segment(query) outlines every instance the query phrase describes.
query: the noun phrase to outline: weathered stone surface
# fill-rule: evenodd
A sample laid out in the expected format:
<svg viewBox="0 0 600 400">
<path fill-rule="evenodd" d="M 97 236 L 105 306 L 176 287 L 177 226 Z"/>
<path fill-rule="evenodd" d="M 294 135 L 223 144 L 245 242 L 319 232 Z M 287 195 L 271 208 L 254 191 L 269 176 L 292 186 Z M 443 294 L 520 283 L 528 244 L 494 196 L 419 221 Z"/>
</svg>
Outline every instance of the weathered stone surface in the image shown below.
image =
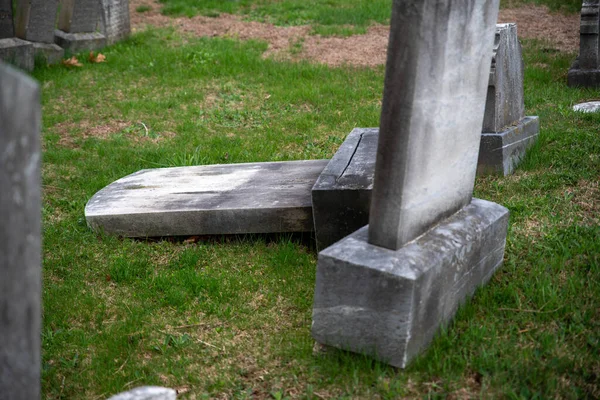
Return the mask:
<svg viewBox="0 0 600 400">
<path fill-rule="evenodd" d="M 125 38 L 129 35 L 131 30 L 130 25 L 129 0 L 101 0 L 101 19 L 102 31 L 106 37 L 108 44 L 112 44 Z"/>
<path fill-rule="evenodd" d="M 368 355 L 397 367 L 402 368 L 430 342 L 440 325 L 450 320 L 459 305 L 474 292 L 477 287 L 485 283 L 502 263 L 508 222 L 508 210 L 494 203 L 474 199 L 471 203 L 418 238 L 395 251 L 369 244 L 367 240 L 368 227 L 363 228 L 319 253 L 313 313 L 312 335 L 320 343 Z"/>
<path fill-rule="evenodd" d="M 493 55 L 488 87 L 483 126 L 482 131 L 486 133 L 502 132 L 509 126 L 517 123 L 524 115 L 524 97 L 523 92 L 524 70 L 521 46 L 518 39 L 516 24 L 497 24 L 496 30 Z"/>
<path fill-rule="evenodd" d="M 16 38 L 9 38 L 7 39 L 0 39 L 0 60 L 18 67 L 24 70 L 29 71 L 33 70 L 34 66 L 34 52 L 32 43 Z"/>
<path fill-rule="evenodd" d="M 9 38 L 14 37 L 14 26 L 12 8 L 12 0 L 0 0 L 0 39 Z"/>
<path fill-rule="evenodd" d="M 41 59 L 47 64 L 56 64 L 61 62 L 64 57 L 64 49 L 59 46 L 55 44 L 33 42 L 34 59 Z"/>
<path fill-rule="evenodd" d="M 315 233 L 318 249 L 323 249 L 362 227 L 368 224 L 371 194 L 372 188 L 379 128 L 356 128 L 349 135 L 319 177 L 312 189 L 312 198 Z"/>
<path fill-rule="evenodd" d="M 0 399 L 21 400 L 40 399 L 40 368 L 41 282 L 41 194 L 40 169 L 41 155 L 39 138 L 41 119 L 39 88 L 35 82 L 20 72 L 0 63 L 0 222 L 0 309 Z"/>
<path fill-rule="evenodd" d="M 64 49 L 76 53 L 86 51 L 99 50 L 106 46 L 106 39 L 104 35 L 98 32 L 90 33 L 67 33 L 60 30 L 55 30 L 55 43 Z"/>
<path fill-rule="evenodd" d="M 487 86 L 489 79 L 490 56 L 498 10 L 498 0 L 466 0 L 458 2 L 449 0 L 431 2 L 419 0 L 394 0 L 393 7 L 377 158 L 370 218 L 369 243 L 391 249 L 396 249 L 423 233 L 435 223 L 457 211 L 470 202 L 474 183 Z"/>
<path fill-rule="evenodd" d="M 578 104 L 574 106 L 573 105 L 573 110 L 578 112 L 589 113 L 594 113 L 600 111 L 600 101 L 593 101 L 591 102 L 587 102 Z"/>
<path fill-rule="evenodd" d="M 130 391 L 121 393 L 111 397 L 107 400 L 176 400 L 176 391 L 172 389 L 160 387 L 151 386 L 142 387 L 136 388 Z"/>
<path fill-rule="evenodd" d="M 304 161 L 214 165 L 143 170 L 116 181 L 95 194 L 86 205 L 85 213 L 88 224 L 92 229 L 112 234 L 135 237 L 286 232 L 305 232 L 313 230 L 311 188 L 329 160 Z"/>
<path fill-rule="evenodd" d="M 584 0 L 582 5 L 580 25 L 580 54 L 571 67 L 568 74 L 568 86 L 593 87 L 600 87 L 600 0 Z"/>
<path fill-rule="evenodd" d="M 88 33 L 95 32 L 98 27 L 98 23 L 100 16 L 100 0 L 60 0 L 60 11 L 58 21 L 58 29 L 68 33 Z"/>
<path fill-rule="evenodd" d="M 16 36 L 22 39 L 35 42 L 48 43 L 54 43 L 54 35 L 56 20 L 58 0 L 22 0 L 17 3 L 18 6 L 16 16 Z"/>
<path fill-rule="evenodd" d="M 535 143 L 539 135 L 539 117 L 526 117 L 519 121 L 517 125 L 509 127 L 505 131 L 497 133 L 482 133 L 480 147 L 477 170 L 477 175 L 494 174 L 501 174 L 505 176 L 513 173 L 516 167 L 525 155 L 527 150 Z"/>
</svg>

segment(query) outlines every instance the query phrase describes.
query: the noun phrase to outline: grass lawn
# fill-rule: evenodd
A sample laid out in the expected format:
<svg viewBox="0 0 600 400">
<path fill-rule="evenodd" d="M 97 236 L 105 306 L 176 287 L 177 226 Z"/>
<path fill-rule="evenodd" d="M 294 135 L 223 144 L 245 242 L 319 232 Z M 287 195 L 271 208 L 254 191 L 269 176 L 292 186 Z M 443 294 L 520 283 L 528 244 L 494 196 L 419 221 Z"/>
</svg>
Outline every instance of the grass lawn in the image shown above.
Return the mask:
<svg viewBox="0 0 600 400">
<path fill-rule="evenodd" d="M 455 321 L 438 335 L 429 349 L 406 370 L 398 370 L 358 355 L 336 350 L 314 355 L 310 331 L 316 257 L 310 235 L 293 235 L 216 237 L 197 242 L 180 240 L 139 241 L 93 234 L 86 226 L 83 212 L 87 199 L 110 182 L 143 168 L 183 165 L 330 158 L 352 128 L 378 126 L 384 68 L 331 67 L 263 59 L 266 43 L 184 36 L 170 29 L 149 29 L 104 50 L 108 62 L 95 65 L 84 60 L 83 68 L 39 67 L 33 72 L 43 88 L 43 191 L 44 257 L 43 392 L 46 399 L 102 399 L 123 390 L 146 384 L 178 388 L 182 399 L 223 398 L 488 398 L 599 398 L 600 392 L 600 116 L 572 112 L 573 103 L 600 97 L 598 90 L 567 88 L 565 75 L 575 55 L 555 52 L 542 42 L 524 41 L 526 115 L 539 115 L 542 128 L 539 141 L 513 176 L 478 178 L 474 195 L 505 205 L 512 211 L 504 267 L 459 311 Z M 323 8 L 315 2 L 242 2 L 198 2 L 222 11 L 238 11 L 253 3 L 248 12 L 325 25 Z M 332 0 L 318 3 L 339 6 L 350 17 L 341 24 L 385 18 L 389 1 Z M 306 16 L 302 3 L 315 5 Z M 167 11 L 179 1 L 164 1 Z"/>
</svg>

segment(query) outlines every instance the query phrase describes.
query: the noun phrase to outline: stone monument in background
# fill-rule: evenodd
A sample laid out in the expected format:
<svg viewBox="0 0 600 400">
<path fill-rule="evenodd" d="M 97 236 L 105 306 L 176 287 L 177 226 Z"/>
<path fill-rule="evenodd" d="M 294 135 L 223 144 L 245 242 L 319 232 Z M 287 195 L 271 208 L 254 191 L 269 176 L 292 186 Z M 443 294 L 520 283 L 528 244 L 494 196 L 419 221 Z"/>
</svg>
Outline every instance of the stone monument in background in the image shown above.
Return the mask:
<svg viewBox="0 0 600 400">
<path fill-rule="evenodd" d="M 600 87 L 600 0 L 584 0 L 582 4 L 580 26 L 580 49 L 579 56 L 572 65 L 568 73 L 568 85 L 579 87 Z"/>
<path fill-rule="evenodd" d="M 489 73 L 490 59 L 499 0 L 441 0 L 433 2 L 418 0 L 394 0 L 379 138 L 368 226 L 362 228 L 319 253 L 313 313 L 312 335 L 319 343 L 370 355 L 397 367 L 403 367 L 429 343 L 440 326 L 451 318 L 459 305 L 480 285 L 486 282 L 502 263 L 508 222 L 508 210 L 497 204 L 472 198 Z"/>
<path fill-rule="evenodd" d="M 40 398 L 41 328 L 41 198 L 40 165 L 41 160 L 40 135 L 41 112 L 39 87 L 33 80 L 12 68 L 0 63 L 0 219 L 1 223 L 0 230 L 0 400 L 34 400 Z"/>
</svg>

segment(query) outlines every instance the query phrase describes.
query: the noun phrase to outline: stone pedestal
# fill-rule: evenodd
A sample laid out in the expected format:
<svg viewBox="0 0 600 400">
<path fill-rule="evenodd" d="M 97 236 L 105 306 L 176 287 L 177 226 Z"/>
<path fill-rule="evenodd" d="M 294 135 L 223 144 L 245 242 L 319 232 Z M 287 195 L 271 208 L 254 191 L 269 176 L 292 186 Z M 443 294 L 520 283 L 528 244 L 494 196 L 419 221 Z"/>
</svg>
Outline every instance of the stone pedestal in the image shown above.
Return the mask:
<svg viewBox="0 0 600 400">
<path fill-rule="evenodd" d="M 29 71 L 33 70 L 34 66 L 34 52 L 32 43 L 16 38 L 8 38 L 6 39 L 0 39 L 0 60 L 18 67 L 24 70 Z"/>
<path fill-rule="evenodd" d="M 508 210 L 495 203 L 474 199 L 470 204 L 417 239 L 394 251 L 369 244 L 367 238 L 368 225 L 318 254 L 319 255 L 313 311 L 312 335 L 320 343 L 368 355 L 397 367 L 404 368 L 410 360 L 426 347 L 442 324 L 448 322 L 460 304 L 473 294 L 476 288 L 485 283 L 502 263 L 508 222 Z"/>
<path fill-rule="evenodd" d="M 106 37 L 102 34 L 97 32 L 91 33 L 67 33 L 60 30 L 55 30 L 55 43 L 64 49 L 74 53 L 86 51 L 96 51 L 101 49 L 106 46 Z"/>
<path fill-rule="evenodd" d="M 312 189 L 312 196 L 313 214 L 317 247 L 320 251 L 360 228 L 368 224 L 369 214 L 379 128 L 356 128 L 348 136 L 317 180 Z"/>
</svg>

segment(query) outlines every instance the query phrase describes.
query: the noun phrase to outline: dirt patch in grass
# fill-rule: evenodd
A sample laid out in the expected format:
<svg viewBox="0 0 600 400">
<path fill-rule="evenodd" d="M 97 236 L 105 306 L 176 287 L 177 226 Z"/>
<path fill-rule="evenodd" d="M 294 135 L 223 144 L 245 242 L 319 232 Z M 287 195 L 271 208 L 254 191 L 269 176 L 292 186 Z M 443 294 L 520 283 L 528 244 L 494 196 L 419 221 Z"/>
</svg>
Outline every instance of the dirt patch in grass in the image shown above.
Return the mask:
<svg viewBox="0 0 600 400">
<path fill-rule="evenodd" d="M 212 18 L 202 16 L 173 18 L 160 14 L 161 4 L 153 0 L 130 0 L 132 25 L 134 29 L 143 29 L 146 24 L 159 27 L 174 26 L 183 32 L 199 36 L 239 38 L 243 40 L 254 39 L 266 41 L 270 45 L 264 57 L 273 57 L 277 59 L 305 59 L 333 66 L 346 64 L 360 66 L 377 66 L 385 63 L 389 30 L 388 26 L 376 24 L 369 27 L 366 34 L 347 37 L 325 37 L 318 35 L 310 35 L 311 26 L 284 27 L 266 23 L 243 21 L 241 16 L 225 14 Z M 576 52 L 579 44 L 579 14 L 568 15 L 551 12 L 544 6 L 528 5 L 516 8 L 500 10 L 499 22 L 517 22 L 520 38 L 544 40 L 555 49 L 566 52 Z M 140 13 L 135 10 L 141 6 L 149 6 L 152 10 Z"/>
<path fill-rule="evenodd" d="M 150 135 L 148 127 L 144 124 L 137 122 L 114 120 L 110 120 L 102 124 L 93 123 L 87 120 L 76 122 L 65 122 L 55 125 L 53 129 L 60 137 L 58 144 L 65 147 L 74 148 L 78 146 L 77 142 L 81 139 L 95 138 L 105 140 L 112 138 L 116 135 L 123 133 L 127 138 L 135 143 L 141 143 L 145 142 L 158 143 L 161 139 L 173 137 L 176 134 L 172 132 L 162 132 L 158 135 Z"/>
</svg>

